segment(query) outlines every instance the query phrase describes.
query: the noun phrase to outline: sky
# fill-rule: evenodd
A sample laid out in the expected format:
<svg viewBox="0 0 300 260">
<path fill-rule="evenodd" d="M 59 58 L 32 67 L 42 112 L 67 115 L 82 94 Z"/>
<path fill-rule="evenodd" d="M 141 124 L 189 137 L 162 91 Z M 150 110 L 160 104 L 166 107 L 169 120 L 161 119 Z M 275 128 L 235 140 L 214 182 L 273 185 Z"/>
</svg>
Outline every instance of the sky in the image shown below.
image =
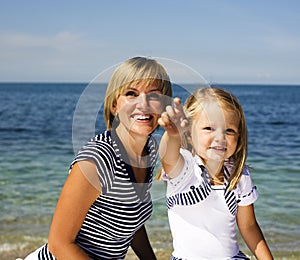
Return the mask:
<svg viewBox="0 0 300 260">
<path fill-rule="evenodd" d="M 226 0 L 150 0 L 81 0 L 64 1 L 58 0 L 47 1 L 43 0 L 0 0 L 0 82 L 89 82 L 104 70 L 134 56 L 160 57 L 172 60 L 185 65 L 202 75 L 207 81 L 216 83 L 277 84 L 300 84 L 300 0 L 254 0 L 248 1 Z"/>
</svg>

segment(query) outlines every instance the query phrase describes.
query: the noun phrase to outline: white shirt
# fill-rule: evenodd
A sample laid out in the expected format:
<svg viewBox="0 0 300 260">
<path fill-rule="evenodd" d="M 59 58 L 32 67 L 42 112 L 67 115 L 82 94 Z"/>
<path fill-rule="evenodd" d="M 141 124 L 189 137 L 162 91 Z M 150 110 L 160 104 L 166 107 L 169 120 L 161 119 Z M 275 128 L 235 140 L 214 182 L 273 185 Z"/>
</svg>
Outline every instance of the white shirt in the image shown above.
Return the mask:
<svg viewBox="0 0 300 260">
<path fill-rule="evenodd" d="M 169 223 L 173 238 L 173 256 L 179 258 L 191 260 L 208 259 L 229 259 L 234 256 L 239 252 L 239 247 L 236 240 L 236 214 L 238 205 L 244 206 L 252 204 L 258 197 L 255 187 L 253 187 L 249 172 L 247 167 L 245 167 L 243 174 L 236 188 L 232 191 L 226 190 L 227 182 L 225 181 L 224 185 L 216 186 L 211 185 L 208 180 L 208 174 L 203 165 L 202 161 L 198 156 L 194 156 L 187 150 L 181 149 L 181 153 L 185 161 L 183 169 L 180 175 L 171 180 L 163 171 L 163 179 L 167 181 L 167 199 Z M 227 166 L 228 174 L 228 178 L 231 167 Z"/>
</svg>

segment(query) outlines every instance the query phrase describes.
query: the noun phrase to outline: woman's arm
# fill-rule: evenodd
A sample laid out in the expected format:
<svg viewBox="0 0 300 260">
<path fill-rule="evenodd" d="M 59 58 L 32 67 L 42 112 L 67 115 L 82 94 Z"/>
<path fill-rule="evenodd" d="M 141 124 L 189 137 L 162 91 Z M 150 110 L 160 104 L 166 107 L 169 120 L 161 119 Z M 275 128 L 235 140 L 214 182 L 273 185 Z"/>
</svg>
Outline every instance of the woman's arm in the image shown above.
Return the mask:
<svg viewBox="0 0 300 260">
<path fill-rule="evenodd" d="M 256 220 L 255 216 L 254 207 L 252 203 L 251 205 L 247 206 L 239 206 L 237 214 L 237 222 L 240 233 L 244 240 L 247 245 L 251 251 L 256 257 L 257 259 L 266 260 L 273 260 L 272 255 L 264 238 L 263 234 Z"/>
<path fill-rule="evenodd" d="M 147 260 L 152 260 L 156 259 L 155 255 L 149 241 L 146 230 L 144 224 L 134 235 L 133 239 L 131 243 L 131 246 L 136 255 L 140 258 L 138 259 Z"/>
<path fill-rule="evenodd" d="M 48 239 L 48 247 L 51 253 L 58 259 L 90 259 L 80 247 L 75 244 L 75 238 L 80 229 L 90 207 L 100 194 L 101 190 L 93 185 L 90 180 L 91 176 L 97 176 L 96 166 L 92 162 L 86 161 L 82 161 L 76 163 L 73 167 L 68 177 L 60 195 L 53 218 Z"/>
<path fill-rule="evenodd" d="M 179 175 L 184 165 L 184 160 L 180 153 L 181 143 L 181 135 L 184 131 L 187 125 L 187 121 L 184 114 L 179 98 L 174 98 L 174 107 L 168 106 L 167 105 L 166 112 L 162 113 L 161 117 L 157 122 L 166 130 L 161 140 L 159 148 L 159 153 L 161 158 L 161 162 L 165 172 L 167 173 L 170 178 L 174 178 Z"/>
</svg>

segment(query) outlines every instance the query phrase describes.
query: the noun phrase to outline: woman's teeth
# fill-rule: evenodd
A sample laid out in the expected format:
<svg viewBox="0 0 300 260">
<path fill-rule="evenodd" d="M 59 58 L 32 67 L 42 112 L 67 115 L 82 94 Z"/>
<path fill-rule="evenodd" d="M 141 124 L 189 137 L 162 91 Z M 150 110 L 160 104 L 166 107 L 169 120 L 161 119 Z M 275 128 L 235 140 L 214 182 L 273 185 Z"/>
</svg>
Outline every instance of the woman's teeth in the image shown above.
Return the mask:
<svg viewBox="0 0 300 260">
<path fill-rule="evenodd" d="M 152 116 L 150 115 L 135 115 L 132 117 L 136 120 L 150 120 Z"/>
</svg>

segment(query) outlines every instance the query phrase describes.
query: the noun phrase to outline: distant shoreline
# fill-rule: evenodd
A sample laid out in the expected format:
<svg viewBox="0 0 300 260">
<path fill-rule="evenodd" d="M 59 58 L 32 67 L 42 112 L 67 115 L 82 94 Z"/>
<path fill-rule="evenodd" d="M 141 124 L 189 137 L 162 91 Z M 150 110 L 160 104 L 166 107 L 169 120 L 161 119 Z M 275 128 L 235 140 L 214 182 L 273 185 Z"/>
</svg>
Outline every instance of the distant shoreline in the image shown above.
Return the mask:
<svg viewBox="0 0 300 260">
<path fill-rule="evenodd" d="M 20 84 L 29 85 L 27 84 L 42 85 L 58 85 L 56 84 L 63 85 L 88 85 L 93 83 L 96 84 L 103 84 L 107 85 L 109 83 L 105 82 L 82 82 L 62 81 L 63 82 L 55 81 L 25 81 L 19 81 L 21 82 L 15 81 L 0 81 L 0 85 L 4 85 L 6 84 L 11 85 Z M 274 87 L 278 86 L 279 87 L 285 86 L 286 87 L 300 87 L 300 83 L 224 83 L 212 82 L 208 82 L 209 85 L 222 87 L 222 86 L 226 87 L 227 86 L 241 86 L 245 87 L 250 86 L 248 87 L 255 86 L 260 86 L 265 87 L 269 86 Z M 192 85 L 196 83 L 183 82 L 177 83 L 172 82 L 172 83 L 180 86 L 181 85 L 185 85 L 190 84 Z"/>
</svg>

